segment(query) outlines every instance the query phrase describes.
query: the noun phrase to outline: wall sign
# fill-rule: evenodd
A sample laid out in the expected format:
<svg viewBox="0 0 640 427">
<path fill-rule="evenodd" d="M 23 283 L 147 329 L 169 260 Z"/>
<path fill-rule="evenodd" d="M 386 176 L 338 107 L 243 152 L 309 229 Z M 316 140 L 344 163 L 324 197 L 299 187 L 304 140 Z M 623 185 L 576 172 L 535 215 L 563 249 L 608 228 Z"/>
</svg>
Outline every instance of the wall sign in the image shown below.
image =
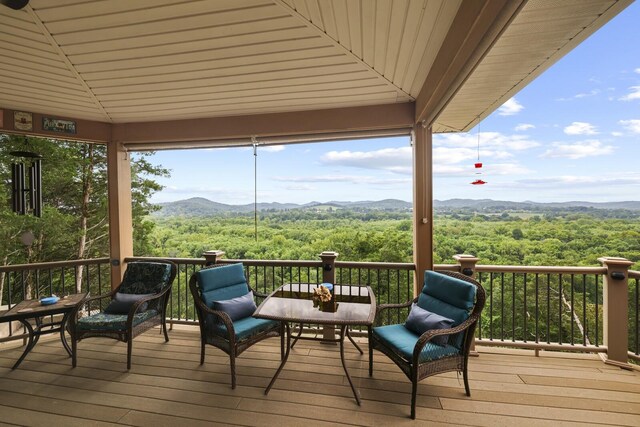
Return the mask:
<svg viewBox="0 0 640 427">
<path fill-rule="evenodd" d="M 72 134 L 76 134 L 76 121 L 65 120 L 43 117 L 43 125 L 42 123 L 43 130 L 51 131 L 61 133 Z"/>
<path fill-rule="evenodd" d="M 33 120 L 32 113 L 26 112 L 14 111 L 14 129 L 17 130 L 29 131 L 33 130 Z"/>
</svg>

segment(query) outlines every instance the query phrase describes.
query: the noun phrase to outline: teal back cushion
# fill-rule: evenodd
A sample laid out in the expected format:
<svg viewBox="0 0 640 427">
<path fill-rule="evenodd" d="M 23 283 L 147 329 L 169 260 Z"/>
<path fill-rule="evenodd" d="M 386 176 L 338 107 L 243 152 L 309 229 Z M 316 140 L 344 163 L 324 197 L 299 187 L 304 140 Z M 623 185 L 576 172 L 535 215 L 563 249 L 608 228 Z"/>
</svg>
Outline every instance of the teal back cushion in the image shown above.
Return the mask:
<svg viewBox="0 0 640 427">
<path fill-rule="evenodd" d="M 209 307 L 212 307 L 214 301 L 221 301 L 228 300 L 245 295 L 250 291 L 244 273 L 244 269 L 242 264 L 232 264 L 229 265 L 201 270 L 196 273 L 198 282 L 201 290 L 203 302 Z"/>
<path fill-rule="evenodd" d="M 471 310 L 475 303 L 476 287 L 472 284 L 465 281 L 432 271 L 426 270 L 424 277 L 424 285 L 421 293 L 418 299 L 417 305 L 423 309 L 453 320 L 454 322 L 453 326 L 457 326 L 468 318 Z"/>
<path fill-rule="evenodd" d="M 168 285 L 172 270 L 172 265 L 167 263 L 151 262 L 130 262 L 127 266 L 123 279 L 118 291 L 123 294 L 151 294 L 160 292 L 164 287 Z"/>
</svg>

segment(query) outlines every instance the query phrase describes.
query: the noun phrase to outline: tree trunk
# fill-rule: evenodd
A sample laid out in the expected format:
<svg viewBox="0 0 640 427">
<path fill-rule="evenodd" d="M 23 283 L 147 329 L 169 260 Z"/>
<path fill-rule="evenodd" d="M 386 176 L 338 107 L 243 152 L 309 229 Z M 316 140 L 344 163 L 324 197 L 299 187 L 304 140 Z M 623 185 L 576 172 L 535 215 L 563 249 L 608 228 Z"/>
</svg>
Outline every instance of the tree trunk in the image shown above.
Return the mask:
<svg viewBox="0 0 640 427">
<path fill-rule="evenodd" d="M 85 157 L 85 161 L 83 162 L 82 179 L 83 183 L 82 188 L 82 199 L 80 209 L 80 238 L 78 246 L 78 259 L 84 259 L 88 250 L 87 237 L 88 230 L 89 204 L 93 188 L 92 182 L 93 180 L 93 172 L 95 159 L 93 145 L 88 144 L 85 149 L 89 151 L 84 151 Z M 82 290 L 82 279 L 84 271 L 84 266 L 78 266 L 75 287 L 75 292 L 79 294 Z"/>
</svg>

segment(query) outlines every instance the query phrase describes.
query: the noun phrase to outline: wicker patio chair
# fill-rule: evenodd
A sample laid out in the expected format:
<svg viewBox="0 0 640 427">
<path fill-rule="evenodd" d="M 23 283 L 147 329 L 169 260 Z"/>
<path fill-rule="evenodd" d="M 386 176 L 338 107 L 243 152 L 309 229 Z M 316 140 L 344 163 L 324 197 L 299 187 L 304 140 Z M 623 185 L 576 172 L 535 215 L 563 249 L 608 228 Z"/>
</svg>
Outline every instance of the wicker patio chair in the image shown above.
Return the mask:
<svg viewBox="0 0 640 427">
<path fill-rule="evenodd" d="M 128 263 L 122 283 L 108 294 L 101 295 L 90 298 L 80 305 L 72 315 L 70 324 L 73 350 L 72 354 L 76 355 L 77 342 L 85 338 L 94 337 L 103 337 L 115 339 L 127 343 L 127 369 L 131 369 L 132 342 L 136 336 L 156 326 L 160 325 L 165 337 L 165 342 L 169 341 L 167 332 L 165 315 L 173 281 L 178 270 L 174 263 L 167 261 L 162 262 L 132 262 Z M 76 357 L 72 361 L 72 366 L 76 367 Z"/>
<path fill-rule="evenodd" d="M 250 287 L 245 277 L 243 265 L 239 263 L 227 265 L 206 267 L 191 276 L 189 284 L 193 296 L 198 317 L 201 335 L 201 352 L 200 365 L 204 364 L 206 343 L 220 349 L 229 355 L 230 361 L 232 390 L 236 388 L 236 368 L 235 359 L 243 352 L 254 344 L 266 338 L 281 336 L 281 360 L 284 356 L 284 334 L 280 322 L 252 317 L 252 313 L 244 317 L 233 320 L 226 312 L 213 309 L 214 303 L 244 296 L 250 291 L 258 298 L 266 298 L 267 294 L 257 292 Z"/>
<path fill-rule="evenodd" d="M 420 295 L 412 301 L 402 304 L 387 304 L 378 306 L 376 314 L 376 323 L 382 318 L 381 314 L 384 310 L 411 307 L 413 303 L 425 310 L 453 320 L 453 325 L 446 329 L 431 329 L 419 335 L 406 328 L 404 324 L 399 324 L 374 327 L 370 336 L 370 355 L 369 375 L 373 376 L 373 349 L 377 349 L 386 355 L 402 370 L 412 383 L 411 418 L 415 419 L 416 394 L 418 382 L 427 377 L 444 372 L 453 371 L 462 372 L 466 394 L 470 396 L 468 377 L 468 357 L 476 326 L 485 302 L 485 291 L 477 281 L 458 273 L 425 271 L 424 286 Z"/>
</svg>

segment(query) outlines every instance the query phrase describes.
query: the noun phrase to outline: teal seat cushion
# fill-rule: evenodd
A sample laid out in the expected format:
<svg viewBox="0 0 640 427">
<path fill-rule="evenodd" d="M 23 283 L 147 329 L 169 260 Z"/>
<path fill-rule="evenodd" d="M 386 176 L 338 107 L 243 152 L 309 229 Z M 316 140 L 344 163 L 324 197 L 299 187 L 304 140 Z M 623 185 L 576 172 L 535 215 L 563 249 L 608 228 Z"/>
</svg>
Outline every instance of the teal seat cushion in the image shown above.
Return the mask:
<svg viewBox="0 0 640 427">
<path fill-rule="evenodd" d="M 80 318 L 77 322 L 77 328 L 80 330 L 84 330 L 117 331 L 126 330 L 127 314 L 115 314 L 100 313 Z M 148 319 L 159 314 L 157 310 L 147 310 L 147 311 L 139 313 L 134 316 L 133 323 L 134 326 L 139 324 Z"/>
<path fill-rule="evenodd" d="M 272 328 L 279 326 L 279 322 L 273 320 L 261 319 L 250 317 L 249 317 L 232 322 L 236 335 L 236 340 L 239 341 L 266 330 Z M 228 339 L 229 335 L 227 329 L 223 323 L 217 323 L 214 327 L 217 335 L 222 336 Z"/>
<path fill-rule="evenodd" d="M 420 337 L 400 324 L 395 325 L 391 325 L 373 328 L 373 334 L 388 347 L 401 356 L 408 362 L 412 362 L 414 348 L 419 338 Z M 449 356 L 459 355 L 461 351 L 450 345 L 439 346 L 429 341 L 425 346 L 420 355 L 419 363 L 440 359 Z"/>
<path fill-rule="evenodd" d="M 197 280 L 200 288 L 203 302 L 209 307 L 213 307 L 213 302 L 228 300 L 245 295 L 250 291 L 244 273 L 244 269 L 242 264 L 232 264 L 215 268 L 203 269 L 196 273 Z"/>
</svg>

